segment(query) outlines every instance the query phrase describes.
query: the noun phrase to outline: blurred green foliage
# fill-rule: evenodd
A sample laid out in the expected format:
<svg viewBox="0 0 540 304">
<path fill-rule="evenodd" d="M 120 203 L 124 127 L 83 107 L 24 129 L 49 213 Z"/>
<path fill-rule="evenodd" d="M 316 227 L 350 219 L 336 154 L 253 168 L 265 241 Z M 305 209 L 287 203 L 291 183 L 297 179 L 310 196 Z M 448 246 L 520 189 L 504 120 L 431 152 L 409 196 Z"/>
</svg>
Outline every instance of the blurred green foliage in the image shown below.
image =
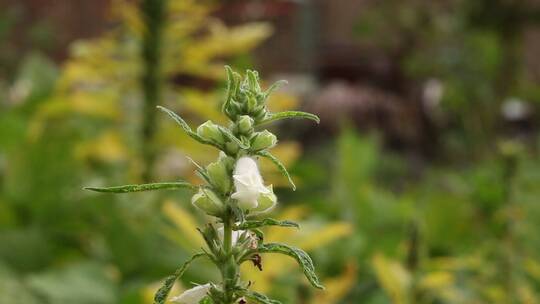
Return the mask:
<svg viewBox="0 0 540 304">
<path fill-rule="evenodd" d="M 473 164 L 438 164 L 427 168 L 421 177 L 410 176 L 412 166 L 403 158 L 383 151 L 377 136 L 361 136 L 347 129 L 329 149 L 298 164 L 296 172 L 301 176 L 317 174 L 322 178 L 319 182 L 301 187 L 294 197 L 315 206 L 325 217 L 344 220 L 354 225 L 354 233 L 347 242 L 339 242 L 331 245 L 331 253 L 324 249 L 314 255 L 326 272 L 331 273 L 344 266 L 348 258 L 355 257 L 358 265 L 357 283 L 343 303 L 361 302 L 372 303 L 535 303 L 539 300 L 537 271 L 539 242 L 536 236 L 540 208 L 537 203 L 540 191 L 535 185 L 538 181 L 538 157 L 522 150 L 520 145 L 506 142 L 493 155 Z M 332 164 L 321 165 L 321 155 L 332 155 Z M 329 186 L 325 178 L 327 168 L 332 168 Z"/>
</svg>

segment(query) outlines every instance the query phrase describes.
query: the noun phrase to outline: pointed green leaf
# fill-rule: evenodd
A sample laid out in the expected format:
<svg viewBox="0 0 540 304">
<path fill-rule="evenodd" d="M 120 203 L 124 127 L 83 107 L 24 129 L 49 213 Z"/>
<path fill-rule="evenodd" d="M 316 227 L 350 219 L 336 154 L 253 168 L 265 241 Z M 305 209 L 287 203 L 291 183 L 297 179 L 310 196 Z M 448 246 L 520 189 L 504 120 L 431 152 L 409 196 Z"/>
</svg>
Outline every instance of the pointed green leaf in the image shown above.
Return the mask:
<svg viewBox="0 0 540 304">
<path fill-rule="evenodd" d="M 281 302 L 276 300 L 271 299 L 264 295 L 254 291 L 246 290 L 241 294 L 245 297 L 251 300 L 253 300 L 259 303 L 266 304 L 281 304 Z"/>
<path fill-rule="evenodd" d="M 279 170 L 288 180 L 291 185 L 293 190 L 296 190 L 296 187 L 290 175 L 285 167 L 282 163 L 280 163 L 282 162 L 269 152 L 264 150 L 256 153 L 257 155 L 270 159 L 276 166 Z"/>
<path fill-rule="evenodd" d="M 234 77 L 233 72 L 230 66 L 226 65 L 225 68 L 227 75 L 227 96 L 225 101 L 222 106 L 222 113 L 226 113 L 225 109 L 226 110 L 230 103 L 234 94 L 235 81 Z"/>
<path fill-rule="evenodd" d="M 136 192 L 157 190 L 164 189 L 181 189 L 179 188 L 193 189 L 196 187 L 191 184 L 186 182 L 181 181 L 177 182 L 166 182 L 160 183 L 140 184 L 128 185 L 109 187 L 85 187 L 84 189 L 98 192 L 111 193 L 125 193 Z"/>
<path fill-rule="evenodd" d="M 166 108 L 161 106 L 157 106 L 158 109 L 166 113 L 181 126 L 184 131 L 191 137 L 197 141 L 203 144 L 205 144 L 213 146 L 223 151 L 223 147 L 219 144 L 211 140 L 206 139 L 202 137 L 191 129 L 189 126 L 182 118 L 172 111 Z"/>
<path fill-rule="evenodd" d="M 264 98 L 265 100 L 276 90 L 283 85 L 287 84 L 288 82 L 285 80 L 279 80 L 270 86 L 264 93 Z"/>
<path fill-rule="evenodd" d="M 282 254 L 287 255 L 295 259 L 302 268 L 304 273 L 306 277 L 313 286 L 320 289 L 324 289 L 324 286 L 320 282 L 315 272 L 314 266 L 312 261 L 308 254 L 302 250 L 297 248 L 292 247 L 284 244 L 276 243 L 268 243 L 260 246 L 256 251 L 260 253 L 278 253 Z"/>
<path fill-rule="evenodd" d="M 197 228 L 197 231 L 200 233 L 211 252 L 212 254 L 216 254 L 218 252 L 222 251 L 219 244 L 218 243 L 220 239 L 220 238 L 215 226 L 210 223 L 209 223 L 203 228 Z M 213 255 L 209 255 L 208 254 L 209 258 L 213 259 Z"/>
<path fill-rule="evenodd" d="M 260 220 L 256 220 L 246 221 L 234 227 L 234 230 L 245 230 L 258 228 L 266 226 L 271 226 L 292 227 L 299 228 L 298 224 L 294 222 L 286 220 L 285 221 L 281 221 L 269 218 L 265 218 L 267 219 Z"/>
<path fill-rule="evenodd" d="M 258 72 L 253 70 L 247 70 L 246 75 L 249 85 L 250 89 L 256 92 L 260 92 L 260 89 Z"/>
<path fill-rule="evenodd" d="M 250 147 L 246 145 L 242 142 L 242 141 L 232 134 L 232 132 L 226 128 L 219 126 L 219 129 L 226 138 L 235 143 L 241 148 L 243 149 L 247 149 Z"/>
<path fill-rule="evenodd" d="M 309 119 L 315 121 L 316 123 L 320 123 L 320 120 L 318 116 L 310 113 L 299 111 L 285 111 L 283 112 L 273 113 L 268 115 L 267 117 L 260 121 L 256 124 L 258 126 L 272 122 L 284 119 Z"/>
<path fill-rule="evenodd" d="M 171 275 L 166 278 L 164 283 L 159 289 L 156 293 L 154 297 L 154 304 L 163 304 L 165 303 L 169 293 L 177 279 L 181 277 L 189 265 L 196 259 L 208 255 L 204 253 L 199 253 L 194 255 L 179 268 L 175 272 L 175 273 Z"/>
<path fill-rule="evenodd" d="M 206 182 L 211 185 L 212 183 L 210 178 L 207 173 L 206 169 L 199 165 L 199 164 L 189 157 L 186 156 L 186 157 L 196 168 L 196 173 L 200 178 Z"/>
</svg>

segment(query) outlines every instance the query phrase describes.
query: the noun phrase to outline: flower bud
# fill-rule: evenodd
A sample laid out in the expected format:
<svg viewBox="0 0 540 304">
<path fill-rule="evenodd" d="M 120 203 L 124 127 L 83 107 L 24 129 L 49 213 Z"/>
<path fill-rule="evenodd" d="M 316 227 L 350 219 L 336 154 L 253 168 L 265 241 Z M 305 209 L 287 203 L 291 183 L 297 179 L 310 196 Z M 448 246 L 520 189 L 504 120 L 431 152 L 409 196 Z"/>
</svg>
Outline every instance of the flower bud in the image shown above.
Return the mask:
<svg viewBox="0 0 540 304">
<path fill-rule="evenodd" d="M 223 193 L 227 193 L 231 190 L 232 182 L 232 178 L 231 173 L 232 171 L 228 165 L 228 157 L 224 157 L 226 158 L 221 158 L 216 162 L 209 164 L 206 168 L 209 177 L 212 184 Z M 231 160 L 234 164 L 234 159 L 233 161 L 231 157 Z"/>
<path fill-rule="evenodd" d="M 249 135 L 253 132 L 253 127 L 254 121 L 250 116 L 246 115 L 241 115 L 236 123 L 238 132 L 238 133 L 242 134 Z"/>
<path fill-rule="evenodd" d="M 275 194 L 273 192 L 273 188 L 271 184 L 270 186 L 266 188 L 270 191 L 267 193 L 262 193 L 257 201 L 258 203 L 257 207 L 251 210 L 255 213 L 261 213 L 269 211 L 274 208 L 277 202 L 277 198 Z"/>
<path fill-rule="evenodd" d="M 267 110 L 265 106 L 260 106 L 262 107 L 257 108 L 252 114 L 256 121 L 262 120 L 267 114 Z"/>
<path fill-rule="evenodd" d="M 224 136 L 223 135 L 218 126 L 211 121 L 209 120 L 202 124 L 197 128 L 197 134 L 206 139 L 208 139 L 216 142 L 221 144 L 225 142 Z"/>
<path fill-rule="evenodd" d="M 191 201 L 194 206 L 202 210 L 208 214 L 213 216 L 217 216 L 221 215 L 225 207 L 223 203 L 215 193 L 209 189 L 205 189 L 201 188 L 198 193 L 193 196 Z"/>
<path fill-rule="evenodd" d="M 241 102 L 233 101 L 232 101 L 230 105 L 231 112 L 232 112 L 235 116 L 242 112 L 242 106 Z"/>
<path fill-rule="evenodd" d="M 256 110 L 257 106 L 257 100 L 255 96 L 248 96 L 246 105 L 247 107 L 247 109 L 246 109 L 248 113 L 251 113 Z"/>
<path fill-rule="evenodd" d="M 277 139 L 275 135 L 270 132 L 266 130 L 264 130 L 264 131 L 256 133 L 254 137 L 252 138 L 251 143 L 251 150 L 256 151 L 258 151 L 270 148 L 276 145 L 277 141 Z"/>
<path fill-rule="evenodd" d="M 239 150 L 240 149 L 237 143 L 233 142 L 228 142 L 225 144 L 225 148 L 226 152 L 230 155 L 233 155 L 237 153 Z"/>
<path fill-rule="evenodd" d="M 236 160 L 233 158 L 228 156 L 222 151 L 220 151 L 219 154 L 218 159 L 219 161 L 224 163 L 227 169 L 227 170 L 231 171 L 235 169 L 234 168 Z"/>
</svg>

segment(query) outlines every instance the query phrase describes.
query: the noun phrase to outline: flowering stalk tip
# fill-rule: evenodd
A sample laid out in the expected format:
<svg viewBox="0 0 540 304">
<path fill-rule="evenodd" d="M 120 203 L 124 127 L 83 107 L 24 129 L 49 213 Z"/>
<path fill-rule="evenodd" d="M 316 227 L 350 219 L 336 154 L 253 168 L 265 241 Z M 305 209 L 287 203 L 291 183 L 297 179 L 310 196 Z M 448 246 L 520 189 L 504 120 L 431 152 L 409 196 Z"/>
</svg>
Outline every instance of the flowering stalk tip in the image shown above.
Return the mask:
<svg viewBox="0 0 540 304">
<path fill-rule="evenodd" d="M 195 163 L 198 175 L 203 179 L 204 185 L 195 186 L 183 181 L 178 182 L 123 186 L 104 188 L 86 188 L 94 191 L 120 193 L 165 189 L 185 189 L 197 192 L 190 199 L 194 206 L 213 218 L 212 222 L 199 229 L 208 249 L 195 255 L 166 280 L 155 296 L 155 304 L 164 304 L 175 281 L 180 278 L 191 262 L 196 258 L 205 257 L 212 261 L 221 273 L 222 280 L 218 283 L 210 283 L 196 286 L 171 299 L 174 303 L 187 304 L 222 304 L 245 303 L 249 300 L 265 304 L 277 304 L 278 302 L 249 289 L 249 283 L 242 282 L 240 275 L 240 265 L 245 262 L 251 262 L 262 272 L 263 266 L 262 253 L 276 253 L 290 256 L 298 262 L 309 282 L 316 288 L 323 288 L 316 276 L 311 258 L 304 251 L 284 244 L 264 243 L 261 227 L 268 226 L 299 227 L 295 223 L 288 221 L 279 221 L 269 218 L 254 220 L 253 216 L 267 213 L 277 205 L 277 197 L 274 193 L 272 185 L 265 185 L 258 166 L 258 157 L 265 157 L 272 161 L 295 187 L 285 166 L 269 151 L 278 143 L 277 136 L 267 130 L 261 130 L 261 125 L 287 118 L 306 118 L 318 122 L 318 117 L 309 113 L 294 111 L 275 113 L 269 112 L 266 103 L 271 93 L 284 82 L 277 82 L 266 90 L 262 90 L 257 71 L 248 70 L 244 78 L 229 67 L 225 67 L 228 76 L 227 95 L 221 111 L 231 120 L 230 127 L 219 126 L 211 121 L 204 122 L 194 131 L 182 118 L 172 111 L 160 106 L 158 108 L 166 113 L 192 138 L 200 143 L 212 146 L 220 150 L 218 159 L 204 167 Z"/>
</svg>

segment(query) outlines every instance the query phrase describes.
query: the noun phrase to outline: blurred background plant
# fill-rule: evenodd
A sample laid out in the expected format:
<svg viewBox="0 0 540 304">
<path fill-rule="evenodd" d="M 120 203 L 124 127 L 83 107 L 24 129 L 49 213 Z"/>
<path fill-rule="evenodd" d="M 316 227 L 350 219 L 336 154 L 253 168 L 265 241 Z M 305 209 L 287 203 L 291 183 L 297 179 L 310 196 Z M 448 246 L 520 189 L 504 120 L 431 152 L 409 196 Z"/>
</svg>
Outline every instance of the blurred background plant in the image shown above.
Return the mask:
<svg viewBox="0 0 540 304">
<path fill-rule="evenodd" d="M 187 155 L 204 165 L 216 157 L 214 152 L 187 139 L 168 119 L 156 120 L 154 105 L 163 104 L 184 116 L 194 125 L 208 119 L 219 121 L 219 106 L 223 96 L 223 64 L 261 69 L 263 80 L 286 79 L 291 81 L 268 103 L 275 111 L 303 107 L 321 116 L 323 126 L 312 130 L 309 124 L 278 124 L 287 141 L 276 154 L 291 168 L 299 190 L 276 189 L 288 204 L 281 204 L 275 216 L 298 220 L 305 229 L 294 234 L 271 229 L 266 232 L 271 240 L 288 242 L 308 249 L 327 288 L 326 292 L 311 291 L 301 277 L 289 269 L 288 260 L 268 260 L 252 287 L 286 303 L 536 303 L 540 301 L 540 255 L 539 222 L 540 174 L 538 116 L 540 97 L 540 7 L 536 1 L 409 0 L 405 1 L 334 1 L 240 0 L 218 1 L 173 0 L 7 1 L 0 4 L 0 199 L 0 303 L 146 304 L 161 279 L 200 246 L 192 224 L 204 222 L 191 214 L 188 198 L 174 193 L 128 196 L 99 196 L 81 192 L 82 185 L 102 185 L 182 178 L 195 182 Z M 203 262 L 188 272 L 178 290 L 192 282 L 205 282 L 217 275 Z M 265 167 L 271 183 L 279 187 L 286 183 L 269 165 Z"/>
</svg>

